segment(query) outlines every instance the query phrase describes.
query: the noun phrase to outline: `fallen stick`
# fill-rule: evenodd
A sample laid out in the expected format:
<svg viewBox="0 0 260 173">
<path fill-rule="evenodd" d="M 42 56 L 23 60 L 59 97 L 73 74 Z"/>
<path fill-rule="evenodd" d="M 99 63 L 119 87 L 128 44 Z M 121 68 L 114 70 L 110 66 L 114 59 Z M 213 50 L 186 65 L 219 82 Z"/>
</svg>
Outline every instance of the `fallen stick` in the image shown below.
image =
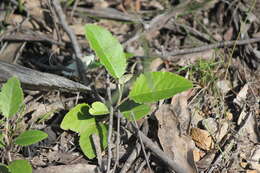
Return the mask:
<svg viewBox="0 0 260 173">
<path fill-rule="evenodd" d="M 0 61 L 0 83 L 7 81 L 10 77 L 15 76 L 21 81 L 22 86 L 24 89 L 35 90 L 47 91 L 52 90 L 57 90 L 71 92 L 91 92 L 91 89 L 79 83 L 75 82 L 63 77 L 57 75 L 41 72 L 24 67 L 17 65 L 10 64 L 2 61 Z"/>
</svg>

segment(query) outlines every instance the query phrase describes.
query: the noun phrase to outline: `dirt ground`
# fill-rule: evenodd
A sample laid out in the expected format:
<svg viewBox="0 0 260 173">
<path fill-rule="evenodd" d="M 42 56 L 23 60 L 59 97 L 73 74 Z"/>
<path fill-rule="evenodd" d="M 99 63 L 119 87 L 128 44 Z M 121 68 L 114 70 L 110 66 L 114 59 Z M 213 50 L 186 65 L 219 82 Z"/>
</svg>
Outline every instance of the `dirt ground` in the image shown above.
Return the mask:
<svg viewBox="0 0 260 173">
<path fill-rule="evenodd" d="M 260 43 L 260 0 L 121 0 L 0 0 L 0 73 L 0 82 L 5 82 L 11 75 L 18 75 L 22 85 L 25 97 L 24 119 L 16 125 L 21 133 L 26 129 L 39 129 L 48 133 L 48 138 L 36 144 L 26 147 L 12 146 L 9 158 L 5 148 L 0 148 L 1 164 L 8 164 L 10 158 L 29 160 L 35 173 L 43 173 L 130 172 L 149 173 L 156 172 L 191 172 L 216 173 L 220 172 L 233 173 L 239 172 L 254 173 L 260 172 Z M 173 97 L 151 105 L 152 110 L 148 115 L 137 121 L 137 125 L 144 136 L 133 132 L 132 122 L 113 116 L 113 130 L 109 148 L 99 153 L 97 158 L 88 159 L 79 147 L 79 138 L 77 133 L 61 129 L 60 125 L 63 118 L 68 111 L 79 103 L 91 103 L 108 99 L 107 85 L 112 93 L 112 98 L 117 96 L 117 88 L 114 80 L 110 80 L 107 72 L 98 60 L 85 37 L 84 24 L 96 24 L 109 30 L 123 45 L 125 51 L 134 55 L 128 60 L 127 73 L 137 76 L 142 72 L 151 71 L 166 71 L 178 74 L 192 81 L 194 87 Z M 77 58 L 81 63 L 82 68 L 76 65 Z M 9 72 L 4 71 L 10 67 L 6 63 L 13 65 Z M 0 122 L 0 131 L 5 129 Z M 106 168 L 110 162 L 110 171 Z M 45 76 L 46 72 L 54 75 Z M 131 82 L 126 86 L 131 89 Z M 109 124 L 108 118 L 103 121 Z"/>
</svg>

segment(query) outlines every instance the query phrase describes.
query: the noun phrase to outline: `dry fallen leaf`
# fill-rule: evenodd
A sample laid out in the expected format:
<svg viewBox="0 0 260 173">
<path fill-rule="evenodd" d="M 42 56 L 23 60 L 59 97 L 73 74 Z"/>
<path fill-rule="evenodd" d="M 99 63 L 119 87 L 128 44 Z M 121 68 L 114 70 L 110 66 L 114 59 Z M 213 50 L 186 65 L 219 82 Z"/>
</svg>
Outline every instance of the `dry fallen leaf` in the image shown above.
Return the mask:
<svg viewBox="0 0 260 173">
<path fill-rule="evenodd" d="M 179 136 L 180 132 L 178 128 L 179 124 L 178 125 L 179 122 L 176 116 L 172 110 L 171 105 L 161 105 L 159 109 L 155 114 L 159 122 L 158 136 L 159 138 L 164 151 L 168 154 L 172 156 L 176 163 L 182 166 L 186 171 L 187 172 L 197 172 L 196 169 L 194 162 L 193 155 L 194 142 L 187 136 L 183 135 Z"/>
<path fill-rule="evenodd" d="M 97 167 L 96 165 L 84 164 L 75 164 L 73 165 L 63 165 L 55 166 L 51 166 L 44 168 L 40 168 L 33 171 L 33 173 L 90 173 L 97 172 Z"/>
<path fill-rule="evenodd" d="M 198 147 L 204 150 L 210 150 L 212 143 L 212 139 L 208 131 L 197 128 L 192 128 L 191 131 L 191 136 L 192 138 L 195 142 Z"/>
<path fill-rule="evenodd" d="M 256 170 L 247 170 L 246 173 L 260 173 Z"/>
<path fill-rule="evenodd" d="M 249 84 L 247 84 L 249 83 L 245 84 L 241 90 L 239 92 L 233 102 L 240 106 L 241 108 L 242 106 L 245 102 L 246 96 L 248 92 L 248 90 Z"/>
<path fill-rule="evenodd" d="M 191 117 L 190 113 L 188 109 L 188 100 L 193 93 L 192 92 L 193 90 L 191 89 L 184 92 L 177 94 L 176 95 L 172 97 L 171 104 L 173 109 L 172 110 L 178 118 L 181 132 L 182 134 L 186 134 L 187 135 L 186 133 L 188 130 L 190 124 L 191 118 Z"/>
<path fill-rule="evenodd" d="M 193 157 L 195 162 L 199 161 L 199 160 L 206 154 L 198 149 L 194 149 L 193 152 Z"/>
</svg>

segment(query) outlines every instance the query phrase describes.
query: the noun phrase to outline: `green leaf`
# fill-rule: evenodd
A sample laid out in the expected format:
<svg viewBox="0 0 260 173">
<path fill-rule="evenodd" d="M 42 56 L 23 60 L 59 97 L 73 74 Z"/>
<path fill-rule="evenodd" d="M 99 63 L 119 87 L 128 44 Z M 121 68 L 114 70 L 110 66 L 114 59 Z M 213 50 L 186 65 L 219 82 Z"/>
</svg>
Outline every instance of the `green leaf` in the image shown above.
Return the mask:
<svg viewBox="0 0 260 173">
<path fill-rule="evenodd" d="M 0 93 L 0 103 L 1 111 L 6 118 L 11 117 L 17 113 L 22 103 L 24 98 L 23 96 L 23 92 L 21 88 L 19 80 L 16 77 L 12 77 L 4 84 Z"/>
<path fill-rule="evenodd" d="M 129 59 L 135 56 L 133 53 L 130 53 L 129 52 L 125 53 L 126 60 L 127 59 Z"/>
<path fill-rule="evenodd" d="M 107 30 L 106 29 L 96 25 L 92 24 L 87 24 L 85 27 L 85 35 L 90 44 L 90 47 L 95 51 L 96 55 L 100 58 L 101 62 L 105 67 L 109 73 L 109 74 L 115 78 L 120 78 L 125 72 L 126 64 L 126 60 L 124 51 L 122 46 L 116 38 L 112 36 L 112 34 Z"/>
<path fill-rule="evenodd" d="M 3 164 L 0 163 L 0 173 L 10 173 L 9 169 L 7 165 Z"/>
<path fill-rule="evenodd" d="M 92 104 L 90 110 L 89 108 L 89 113 L 92 115 L 101 115 L 108 114 L 109 112 L 108 107 L 107 109 L 106 105 L 101 102 L 95 102 L 93 103 Z"/>
<path fill-rule="evenodd" d="M 133 121 L 133 119 L 131 113 L 132 112 L 134 116 L 135 120 L 138 120 L 145 116 L 149 114 L 150 110 L 150 106 L 149 106 L 145 104 L 139 104 L 132 101 L 128 101 L 130 102 L 126 102 L 119 106 L 119 108 L 124 117 L 128 119 L 129 121 Z"/>
<path fill-rule="evenodd" d="M 15 139 L 14 143 L 21 146 L 28 146 L 36 143 L 48 137 L 48 134 L 42 131 L 38 130 L 29 130 L 27 131 L 26 131 L 21 134 L 16 138 Z"/>
<path fill-rule="evenodd" d="M 160 100 L 169 98 L 176 94 L 186 90 L 190 88 L 192 88 L 192 82 L 179 75 L 168 72 L 150 72 L 145 75 L 141 74 L 137 79 L 134 84 L 129 96 L 130 98 L 131 99 L 138 103 L 144 103 L 155 102 Z"/>
<path fill-rule="evenodd" d="M 96 122 L 94 117 L 90 115 L 89 114 L 89 105 L 85 103 L 83 103 L 77 105 L 68 112 L 65 116 L 60 126 L 62 129 L 67 130 L 71 130 L 78 133 L 83 133 L 81 132 L 87 131 L 94 126 L 96 126 Z"/>
<path fill-rule="evenodd" d="M 8 166 L 11 173 L 32 173 L 32 168 L 30 164 L 27 160 L 16 160 L 12 162 L 8 165 Z"/>
<path fill-rule="evenodd" d="M 100 123 L 96 126 L 83 133 L 81 133 L 79 142 L 81 149 L 86 156 L 90 159 L 92 159 L 96 157 L 95 147 L 93 142 L 92 137 L 91 135 L 95 133 L 96 134 L 99 136 L 101 144 L 101 150 L 104 150 L 107 146 L 107 126 L 103 124 Z"/>
</svg>

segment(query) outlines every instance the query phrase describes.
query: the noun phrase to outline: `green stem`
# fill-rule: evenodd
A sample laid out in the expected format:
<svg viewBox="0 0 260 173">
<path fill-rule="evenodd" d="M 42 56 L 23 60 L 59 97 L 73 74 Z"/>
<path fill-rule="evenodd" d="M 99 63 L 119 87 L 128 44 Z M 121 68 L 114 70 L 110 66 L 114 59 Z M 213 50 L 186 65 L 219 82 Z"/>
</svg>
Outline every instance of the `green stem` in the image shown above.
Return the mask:
<svg viewBox="0 0 260 173">
<path fill-rule="evenodd" d="M 119 94 L 117 102 L 116 107 L 119 106 L 121 101 L 123 92 L 122 89 L 124 88 L 123 84 L 118 84 L 118 88 Z"/>
</svg>

